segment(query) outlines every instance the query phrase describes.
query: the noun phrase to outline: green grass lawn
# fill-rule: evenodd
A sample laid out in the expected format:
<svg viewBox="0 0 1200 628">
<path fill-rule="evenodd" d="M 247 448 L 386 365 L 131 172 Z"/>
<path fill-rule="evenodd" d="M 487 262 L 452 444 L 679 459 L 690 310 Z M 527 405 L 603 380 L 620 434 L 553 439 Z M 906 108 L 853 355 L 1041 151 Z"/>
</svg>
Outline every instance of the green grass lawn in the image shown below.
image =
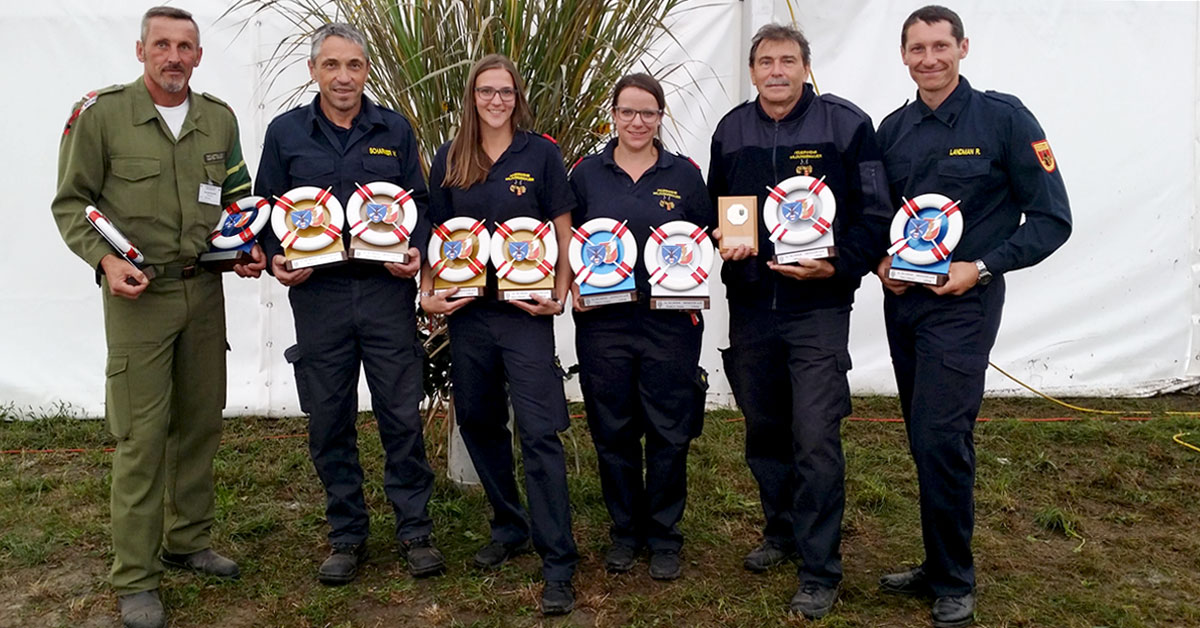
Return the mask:
<svg viewBox="0 0 1200 628">
<path fill-rule="evenodd" d="M 921 560 L 915 477 L 901 423 L 846 421 L 843 431 L 848 467 L 843 549 L 846 576 L 839 605 L 820 623 L 789 616 L 785 607 L 797 584 L 791 567 L 756 576 L 743 571 L 740 557 L 757 543 L 761 516 L 754 483 L 742 459 L 743 431 L 737 411 L 711 411 L 689 459 L 689 503 L 685 520 L 684 578 L 669 584 L 649 579 L 644 561 L 632 573 L 613 577 L 602 570 L 608 523 L 595 470 L 595 454 L 582 418 L 565 434 L 576 539 L 583 557 L 576 580 L 579 602 L 572 616 L 545 622 L 537 612 L 540 564 L 535 556 L 522 557 L 495 573 L 481 574 L 468 567 L 471 554 L 487 540 L 488 507 L 481 490 L 445 481 L 445 439 L 439 424 L 426 434 L 438 479 L 431 506 L 437 540 L 450 565 L 447 575 L 417 582 L 408 576 L 391 543 L 394 518 L 382 492 L 381 449 L 370 415 L 360 417 L 360 443 L 372 516 L 371 559 L 358 581 L 347 587 L 325 588 L 315 581 L 315 569 L 326 554 L 322 491 L 308 460 L 305 438 L 270 438 L 304 433 L 304 419 L 230 419 L 215 465 L 218 485 L 215 548 L 239 561 L 244 577 L 237 583 L 223 583 L 170 571 L 164 582 L 164 597 L 174 626 L 796 626 L 928 626 L 926 602 L 880 595 L 874 586 L 879 574 Z M 1171 441 L 1175 433 L 1193 431 L 1187 440 L 1200 444 L 1200 417 L 1164 413 L 1200 410 L 1197 398 L 1177 395 L 1147 400 L 1073 400 L 1080 405 L 1152 412 L 1151 420 L 1133 421 L 1110 417 L 1071 422 L 1025 422 L 1018 418 L 1087 416 L 1040 400 L 988 399 L 981 414 L 994 420 L 978 425 L 977 531 L 975 541 L 979 586 L 979 625 L 994 627 L 1200 626 L 1200 454 Z M 109 626 L 117 624 L 116 603 L 106 584 L 109 555 L 107 446 L 112 444 L 102 422 L 47 418 L 35 422 L 0 422 L 0 450 L 82 448 L 82 453 L 0 454 L 0 626 Z M 855 417 L 895 417 L 899 412 L 894 398 L 856 398 Z"/>
</svg>

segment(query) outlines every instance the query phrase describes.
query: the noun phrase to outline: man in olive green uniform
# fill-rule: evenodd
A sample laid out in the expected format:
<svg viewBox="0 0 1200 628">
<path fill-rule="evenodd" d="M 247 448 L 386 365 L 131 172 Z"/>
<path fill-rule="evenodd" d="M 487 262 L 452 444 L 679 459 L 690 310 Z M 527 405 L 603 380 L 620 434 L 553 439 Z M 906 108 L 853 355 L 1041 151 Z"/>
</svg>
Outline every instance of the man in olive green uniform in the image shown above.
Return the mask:
<svg viewBox="0 0 1200 628">
<path fill-rule="evenodd" d="M 190 92 L 188 82 L 201 57 L 198 29 L 189 12 L 158 6 L 146 12 L 136 50 L 145 72 L 137 81 L 92 92 L 74 108 L 61 137 L 57 191 L 51 208 L 65 242 L 101 276 L 108 357 L 106 371 L 106 417 L 117 444 L 113 460 L 111 503 L 115 560 L 111 574 L 125 626 L 135 628 L 165 626 L 165 616 L 157 592 L 164 564 L 224 577 L 237 577 L 238 565 L 210 550 L 210 528 L 214 515 L 213 458 L 219 443 L 225 394 L 225 320 L 221 276 L 197 270 L 195 258 L 209 247 L 207 238 L 227 204 L 249 193 L 250 179 L 241 154 L 236 120 L 228 105 L 209 95 Z M 142 253 L 155 272 L 152 278 L 120 257 L 86 221 L 84 207 L 95 205 Z M 255 246 L 254 262 L 234 268 L 241 277 L 257 277 L 265 265 L 261 251 Z"/>
</svg>

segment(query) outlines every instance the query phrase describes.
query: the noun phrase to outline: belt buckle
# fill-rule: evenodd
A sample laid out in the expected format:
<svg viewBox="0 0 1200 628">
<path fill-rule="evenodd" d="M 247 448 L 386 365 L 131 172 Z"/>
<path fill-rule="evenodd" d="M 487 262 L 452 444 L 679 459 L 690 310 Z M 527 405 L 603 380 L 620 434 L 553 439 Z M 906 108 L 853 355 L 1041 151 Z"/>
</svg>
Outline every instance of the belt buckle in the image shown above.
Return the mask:
<svg viewBox="0 0 1200 628">
<path fill-rule="evenodd" d="M 198 272 L 198 268 L 196 264 L 190 264 L 183 267 L 180 271 L 180 279 L 189 279 L 194 277 Z"/>
</svg>

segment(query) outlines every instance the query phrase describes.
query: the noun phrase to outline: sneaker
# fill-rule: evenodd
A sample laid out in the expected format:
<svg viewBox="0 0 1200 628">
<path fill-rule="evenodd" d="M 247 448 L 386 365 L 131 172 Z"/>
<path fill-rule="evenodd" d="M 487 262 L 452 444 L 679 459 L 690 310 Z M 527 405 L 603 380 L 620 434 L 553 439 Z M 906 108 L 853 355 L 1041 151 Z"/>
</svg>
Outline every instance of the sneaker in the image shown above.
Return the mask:
<svg viewBox="0 0 1200 628">
<path fill-rule="evenodd" d="M 830 612 L 837 598 L 838 590 L 836 586 L 830 587 L 814 582 L 805 582 L 800 586 L 790 602 L 790 608 L 792 612 L 802 614 L 806 619 L 815 620 L 822 618 Z"/>
<path fill-rule="evenodd" d="M 575 601 L 574 590 L 571 581 L 547 581 L 544 586 L 541 602 L 543 615 L 547 616 L 568 614 L 573 610 Z"/>
<path fill-rule="evenodd" d="M 634 547 L 620 543 L 614 543 L 607 551 L 605 555 L 605 568 L 610 573 L 625 573 L 631 570 L 635 566 L 637 557 L 637 551 Z"/>
<path fill-rule="evenodd" d="M 417 578 L 430 576 L 442 573 L 445 569 L 445 560 L 440 551 L 433 546 L 430 536 L 426 535 L 403 541 L 399 545 L 399 553 L 406 562 L 409 571 L 412 576 Z"/>
<path fill-rule="evenodd" d="M 962 628 L 972 625 L 975 620 L 975 601 L 973 593 L 958 596 L 942 596 L 935 599 L 931 611 L 932 623 L 935 628 Z"/>
<path fill-rule="evenodd" d="M 744 557 L 744 569 L 756 573 L 762 573 L 795 557 L 794 549 L 781 547 L 769 541 L 765 541 Z"/>
<path fill-rule="evenodd" d="M 229 579 L 237 579 L 240 575 L 239 567 L 234 561 L 222 556 L 210 548 L 188 554 L 177 554 L 164 552 L 161 557 L 161 561 L 165 566 L 192 571 L 200 574 Z"/>
<path fill-rule="evenodd" d="M 318 580 L 323 584 L 333 586 L 344 585 L 353 581 L 356 577 L 359 564 L 365 562 L 367 558 L 366 542 L 357 544 L 349 543 L 333 543 L 330 555 L 320 566 L 318 572 Z"/>
<path fill-rule="evenodd" d="M 477 552 L 473 558 L 473 562 L 476 567 L 482 569 L 497 569 L 515 556 L 531 553 L 533 549 L 529 538 L 514 544 L 508 544 L 498 541 L 492 541 Z"/>
<path fill-rule="evenodd" d="M 682 573 L 681 564 L 678 551 L 674 550 L 657 550 L 652 553 L 650 560 L 649 574 L 654 580 L 669 581 L 678 579 Z"/>
<path fill-rule="evenodd" d="M 166 626 L 165 613 L 159 597 L 157 589 L 118 596 L 118 604 L 124 628 L 162 628 Z"/>
<path fill-rule="evenodd" d="M 898 595 L 905 595 L 923 597 L 932 597 L 932 592 L 922 566 L 918 566 L 909 570 L 885 575 L 879 579 L 879 590 L 884 593 Z"/>
</svg>

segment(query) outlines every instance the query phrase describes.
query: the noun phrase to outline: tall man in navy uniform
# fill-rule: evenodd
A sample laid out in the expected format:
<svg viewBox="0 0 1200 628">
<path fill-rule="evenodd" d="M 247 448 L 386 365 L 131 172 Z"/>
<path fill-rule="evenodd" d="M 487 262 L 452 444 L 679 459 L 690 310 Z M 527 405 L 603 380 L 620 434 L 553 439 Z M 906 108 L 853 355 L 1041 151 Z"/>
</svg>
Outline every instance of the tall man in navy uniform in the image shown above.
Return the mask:
<svg viewBox="0 0 1200 628">
<path fill-rule="evenodd" d="M 153 7 L 144 14 L 135 53 L 144 66 L 143 75 L 133 82 L 96 91 L 77 104 L 62 134 L 53 215 L 69 248 L 95 269 L 101 282 L 107 347 L 106 418 L 117 443 L 113 458 L 111 501 L 114 560 L 111 577 L 126 628 L 151 628 L 166 625 L 158 589 L 164 564 L 225 578 L 238 577 L 238 565 L 210 549 L 214 511 L 213 458 L 219 444 L 225 393 L 225 318 L 221 276 L 199 270 L 195 257 L 208 249 L 208 235 L 228 204 L 249 193 L 250 181 L 242 156 L 236 119 L 230 107 L 211 95 L 192 92 L 188 82 L 202 55 L 197 24 L 188 12 L 172 7 Z M 84 207 L 96 206 L 142 251 L 155 279 L 115 254 L 110 245 L 86 223 Z M 234 267 L 239 276 L 257 278 L 264 266 L 262 249 L 253 248 L 254 262 Z"/>
<path fill-rule="evenodd" d="M 396 517 L 396 540 L 413 576 L 435 575 L 444 569 L 444 558 L 431 542 L 432 523 L 427 506 L 433 487 L 433 473 L 426 459 L 419 406 L 422 397 L 422 351 L 415 334 L 416 287 L 412 278 L 418 272 L 428 228 L 423 217 L 428 196 L 418 160 L 417 143 L 410 123 L 398 113 L 375 104 L 363 94 L 369 67 L 366 41 L 361 32 L 344 23 L 322 25 L 313 35 L 308 68 L 320 91 L 310 104 L 279 115 L 268 127 L 256 182 L 256 193 L 271 199 L 301 185 L 328 188 L 344 205 L 360 185 L 386 180 L 412 192 L 421 215 L 405 264 L 354 263 L 287 271 L 280 242 L 269 229 L 263 242 L 272 273 L 289 291 L 298 342 L 284 354 L 294 366 L 301 409 L 309 415 L 309 451 L 325 490 L 331 554 L 318 569 L 318 580 L 334 586 L 352 582 L 367 554 L 368 514 L 362 489 L 363 471 L 358 458 L 356 423 L 359 371 L 364 368 L 385 456 L 384 489 Z M 349 229 L 342 232 L 348 246 Z"/>
<path fill-rule="evenodd" d="M 887 184 L 871 119 L 850 102 L 832 95 L 817 95 L 808 81 L 811 47 L 798 29 L 769 24 L 758 31 L 751 44 L 749 66 L 758 97 L 733 109 L 720 121 L 712 139 L 708 184 L 711 196 L 753 195 L 763 208 L 769 188 L 799 173 L 822 179 L 836 199 L 837 211 L 832 227 L 839 257 L 781 265 L 771 261 L 774 250 L 763 220 L 759 222 L 759 251 L 755 257 L 745 246 L 723 252 L 722 277 L 729 301 L 730 345 L 723 357 L 727 376 L 746 423 L 746 460 L 758 484 L 765 520 L 762 544 L 744 558 L 745 569 L 759 573 L 798 555 L 800 586 L 791 601 L 792 610 L 812 619 L 826 615 L 834 604 L 841 579 L 840 530 L 844 508 L 844 460 L 840 438 L 840 422 L 851 410 L 847 371 L 852 367 L 848 350 L 849 318 L 855 290 L 877 262 L 876 242 L 883 239 L 891 212 L 887 206 Z"/>
<path fill-rule="evenodd" d="M 1045 135 L 1034 117 L 1014 95 L 975 91 L 959 72 L 959 61 L 967 56 L 969 42 L 958 14 L 942 6 L 927 6 L 912 13 L 902 26 L 902 59 L 918 88 L 917 99 L 887 116 L 878 129 L 893 194 L 892 206 L 922 193 L 938 193 L 960 202 L 965 228 L 949 269 L 949 279 L 941 288 L 916 286 L 888 279 L 891 257 L 880 261 L 876 270 L 886 290 L 884 306 L 889 343 L 912 455 L 917 467 L 925 560 L 921 566 L 880 579 L 881 591 L 933 597 L 932 625 L 943 628 L 973 624 L 975 577 L 971 545 L 974 522 L 973 488 L 975 465 L 973 430 L 984 390 L 984 374 L 1000 322 L 1005 289 L 1004 274 L 1040 262 L 1065 242 L 1072 228 L 1066 189 Z"/>
</svg>

